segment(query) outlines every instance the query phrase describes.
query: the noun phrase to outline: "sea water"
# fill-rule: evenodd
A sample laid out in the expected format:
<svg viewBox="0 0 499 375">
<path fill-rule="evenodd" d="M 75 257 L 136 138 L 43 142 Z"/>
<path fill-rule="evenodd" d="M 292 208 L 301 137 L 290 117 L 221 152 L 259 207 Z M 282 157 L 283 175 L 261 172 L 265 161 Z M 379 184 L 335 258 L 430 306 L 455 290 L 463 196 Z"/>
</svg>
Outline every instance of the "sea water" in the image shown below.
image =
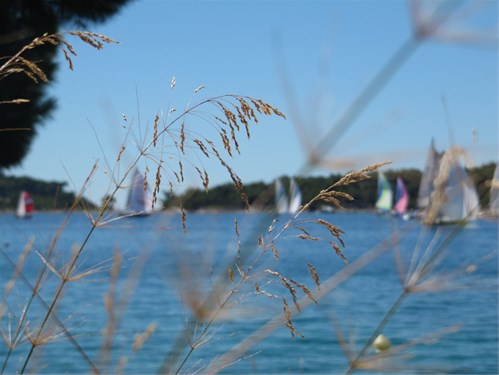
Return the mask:
<svg viewBox="0 0 499 375">
<path fill-rule="evenodd" d="M 346 372 L 350 363 L 379 328 L 391 343 L 391 351 L 383 353 L 383 362 L 369 361 L 370 373 L 384 373 L 389 369 L 399 373 L 425 373 L 498 374 L 498 225 L 496 221 L 477 220 L 458 230 L 452 227 L 426 228 L 415 220 L 405 222 L 396 218 L 366 212 L 346 213 L 305 214 L 301 222 L 293 221 L 284 229 L 291 216 L 274 217 L 263 213 L 188 213 L 185 233 L 179 214 L 158 213 L 148 217 L 123 219 L 95 229 L 86 241 L 91 225 L 84 213 L 38 213 L 30 220 L 19 220 L 10 214 L 0 214 L 0 285 L 3 289 L 1 327 L 4 342 L 0 346 L 0 362 L 6 373 L 19 372 L 30 355 L 26 371 L 38 373 L 92 373 L 91 361 L 102 373 L 157 373 L 169 368 L 172 372 L 201 373 L 211 369 L 230 374 L 261 373 L 290 373 L 333 374 Z M 54 310 L 58 320 L 49 319 L 44 329 L 46 344 L 37 346 L 30 352 L 40 326 L 74 254 L 81 248 L 84 245 L 71 274 L 80 276 L 65 284 Z M 396 304 L 403 291 L 403 282 L 416 272 L 421 277 L 413 291 Z M 241 353 L 224 362 L 221 358 L 250 337 L 256 338 Z M 12 341 L 19 321 L 25 315 L 23 328 L 15 347 L 9 355 L 6 342 Z M 341 240 L 332 236 L 325 226 L 316 222 L 322 218 L 343 231 Z M 230 292 L 228 303 L 208 327 L 207 322 Z M 30 249 L 21 269 L 16 266 L 25 248 Z M 290 322 L 284 318 L 284 300 L 292 313 Z M 311 269 L 319 276 L 320 292 L 312 277 Z M 369 346 L 365 352 L 371 359 L 378 354 Z M 299 284 L 307 287 L 315 301 L 308 298 Z M 294 310 L 292 289 L 301 312 Z M 348 264 L 337 253 L 334 244 L 341 250 Z M 206 333 L 199 342 L 194 341 L 205 328 Z M 37 287 L 37 281 L 44 266 L 46 271 Z M 149 326 L 151 336 L 141 336 Z M 145 339 L 142 345 L 135 346 L 141 337 Z M 243 274 L 246 282 L 238 284 Z M 36 287 L 37 297 L 31 298 Z"/>
</svg>

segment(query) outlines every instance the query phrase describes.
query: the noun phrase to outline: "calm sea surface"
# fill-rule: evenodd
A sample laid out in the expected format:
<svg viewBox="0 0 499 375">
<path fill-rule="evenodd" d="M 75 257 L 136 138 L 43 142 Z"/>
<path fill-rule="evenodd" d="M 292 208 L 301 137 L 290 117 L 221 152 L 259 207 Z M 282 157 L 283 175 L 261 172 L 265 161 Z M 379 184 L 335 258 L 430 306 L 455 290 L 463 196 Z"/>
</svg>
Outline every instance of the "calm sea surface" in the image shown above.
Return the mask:
<svg viewBox="0 0 499 375">
<path fill-rule="evenodd" d="M 414 221 L 405 222 L 369 213 L 338 213 L 306 214 L 307 221 L 278 234 L 289 217 L 281 216 L 269 233 L 272 216 L 260 213 L 188 214 L 187 235 L 183 233 L 179 215 L 163 213 L 144 218 L 124 219 L 94 230 L 77 262 L 73 275 L 90 273 L 66 284 L 56 308 L 59 323 L 52 319 L 47 322 L 42 339 L 50 343 L 35 347 L 26 370 L 37 373 L 92 373 L 90 361 L 104 373 L 159 373 L 171 362 L 174 373 L 188 354 L 182 373 L 204 372 L 210 364 L 227 374 L 258 373 L 344 373 L 348 368 L 347 356 L 355 357 L 402 293 L 401 280 L 408 274 L 420 275 L 416 293 L 408 294 L 394 310 L 382 332 L 392 342 L 392 350 L 372 373 L 385 373 L 387 367 L 398 368 L 395 372 L 477 374 L 498 374 L 498 225 L 496 221 L 479 220 L 456 232 L 450 226 L 431 230 Z M 31 220 L 17 220 L 10 214 L 0 214 L 0 277 L 2 292 L 0 362 L 6 373 L 20 372 L 31 348 L 29 337 L 34 340 L 60 281 L 57 271 L 66 269 L 71 256 L 84 242 L 90 227 L 88 219 L 81 213 L 74 214 L 58 234 L 65 217 L 64 213 L 38 213 Z M 29 303 L 38 276 L 47 260 L 54 238 L 58 238 L 50 264 L 39 289 L 39 297 Z M 294 339 L 283 318 L 284 299 L 291 311 L 294 307 L 291 286 L 302 311 L 293 313 L 291 322 L 296 331 Z M 313 222 L 321 217 L 343 230 L 344 247 L 322 226 Z M 213 313 L 230 291 L 234 291 L 225 310 L 219 313 L 200 341 L 196 341 L 206 327 L 206 317 Z M 241 354 L 230 359 L 231 367 L 221 357 L 249 337 L 255 338 Z M 9 355 L 7 343 L 15 338 L 17 326 L 24 313 L 25 320 L 15 348 Z M 32 247 L 19 275 L 14 276 L 20 255 L 32 241 Z M 262 248 L 257 246 L 260 235 L 265 245 L 274 238 L 275 257 L 270 248 L 262 256 Z M 307 265 L 313 266 L 321 280 L 319 293 Z M 348 259 L 348 265 L 337 255 L 330 241 L 336 242 Z M 133 346 L 149 326 L 151 334 L 141 346 Z M 306 285 L 319 303 L 312 303 L 299 286 Z M 193 324 L 193 314 L 204 317 L 204 321 Z M 119 272 L 113 272 L 113 264 L 121 258 Z M 438 252 L 439 257 L 429 257 L 428 249 Z M 238 286 L 242 273 L 249 278 Z M 300 234 L 315 240 L 298 238 Z M 188 355 L 190 346 L 196 349 Z"/>
</svg>

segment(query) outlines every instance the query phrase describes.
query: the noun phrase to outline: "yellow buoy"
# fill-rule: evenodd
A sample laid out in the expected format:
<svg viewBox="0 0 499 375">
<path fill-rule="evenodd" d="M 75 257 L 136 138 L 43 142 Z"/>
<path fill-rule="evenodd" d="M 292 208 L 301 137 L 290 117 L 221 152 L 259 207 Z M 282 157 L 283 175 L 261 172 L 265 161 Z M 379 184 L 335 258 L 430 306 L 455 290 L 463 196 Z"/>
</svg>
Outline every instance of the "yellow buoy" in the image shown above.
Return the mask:
<svg viewBox="0 0 499 375">
<path fill-rule="evenodd" d="M 390 341 L 385 335 L 381 334 L 377 336 L 378 337 L 374 340 L 373 345 L 374 349 L 378 352 L 389 350 L 391 348 L 391 344 Z"/>
</svg>

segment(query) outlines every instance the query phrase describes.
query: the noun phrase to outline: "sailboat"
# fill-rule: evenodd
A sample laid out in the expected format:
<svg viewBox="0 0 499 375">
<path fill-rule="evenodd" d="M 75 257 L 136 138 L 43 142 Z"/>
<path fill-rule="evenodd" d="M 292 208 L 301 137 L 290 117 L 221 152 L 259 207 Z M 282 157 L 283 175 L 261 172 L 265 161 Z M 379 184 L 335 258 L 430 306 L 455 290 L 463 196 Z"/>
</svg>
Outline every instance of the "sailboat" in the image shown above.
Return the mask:
<svg viewBox="0 0 499 375">
<path fill-rule="evenodd" d="M 399 175 L 397 178 L 396 188 L 395 201 L 394 210 L 395 214 L 401 217 L 405 220 L 410 219 L 410 215 L 408 212 L 409 199 L 409 195 L 402 178 Z"/>
<path fill-rule="evenodd" d="M 499 164 L 497 164 L 494 173 L 493 178 L 491 182 L 490 194 L 489 209 L 489 215 L 493 217 L 495 217 L 499 216 Z"/>
<path fill-rule="evenodd" d="M 392 189 L 384 173 L 380 171 L 378 174 L 378 189 L 377 198 L 375 206 L 381 213 L 391 212 L 393 205 L 393 194 Z"/>
<path fill-rule="evenodd" d="M 16 212 L 16 217 L 24 219 L 31 218 L 33 214 L 34 210 L 34 202 L 29 193 L 25 191 L 21 191 L 19 197 L 18 204 Z"/>
<path fill-rule="evenodd" d="M 127 205 L 126 214 L 132 216 L 146 216 L 151 214 L 153 209 L 152 202 L 152 196 L 150 190 L 145 182 L 144 176 L 136 169 L 133 174 L 131 187 L 129 193 L 127 201 Z"/>
<path fill-rule="evenodd" d="M 292 214 L 296 213 L 301 206 L 302 202 L 302 196 L 301 191 L 299 187 L 294 178 L 291 178 L 290 185 L 290 199 L 289 203 L 288 212 Z"/>
<path fill-rule="evenodd" d="M 278 214 L 288 213 L 288 197 L 285 190 L 281 180 L 280 179 L 276 179 L 275 184 L 275 208 Z"/>
<path fill-rule="evenodd" d="M 465 223 L 477 218 L 479 211 L 479 197 L 475 186 L 458 158 L 457 147 L 445 152 L 441 158 L 438 168 L 438 172 L 435 179 L 434 188 L 431 195 L 430 203 L 424 215 L 423 222 L 428 225 L 458 223 Z"/>
<path fill-rule="evenodd" d="M 437 176 L 440 161 L 443 155 L 443 152 L 438 152 L 435 147 L 433 138 L 432 138 L 427 157 L 425 167 L 422 175 L 418 193 L 417 202 L 417 206 L 421 213 L 427 210 L 430 205 L 431 199 L 431 195 L 434 189 L 434 182 Z"/>
<path fill-rule="evenodd" d="M 286 213 L 293 214 L 297 212 L 300 207 L 302 203 L 302 196 L 301 191 L 299 187 L 294 178 L 291 178 L 289 192 L 290 192 L 290 196 L 289 200 L 281 179 L 277 178 L 275 182 L 275 208 L 278 214 L 282 214 Z"/>
<path fill-rule="evenodd" d="M 499 215 L 499 164 L 496 165 L 490 186 L 490 191 L 489 208 L 488 212 L 484 212 L 486 217 L 497 218 Z"/>
</svg>

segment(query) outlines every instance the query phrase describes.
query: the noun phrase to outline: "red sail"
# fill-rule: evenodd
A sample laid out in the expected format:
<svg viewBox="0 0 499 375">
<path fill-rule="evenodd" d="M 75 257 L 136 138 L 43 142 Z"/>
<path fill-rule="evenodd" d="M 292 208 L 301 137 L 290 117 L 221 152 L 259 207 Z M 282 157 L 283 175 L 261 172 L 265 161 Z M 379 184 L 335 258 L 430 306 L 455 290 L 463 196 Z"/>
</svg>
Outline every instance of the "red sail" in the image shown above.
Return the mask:
<svg viewBox="0 0 499 375">
<path fill-rule="evenodd" d="M 34 202 L 29 193 L 25 192 L 24 191 L 24 196 L 25 210 L 27 214 L 33 213 L 34 209 Z"/>
</svg>

